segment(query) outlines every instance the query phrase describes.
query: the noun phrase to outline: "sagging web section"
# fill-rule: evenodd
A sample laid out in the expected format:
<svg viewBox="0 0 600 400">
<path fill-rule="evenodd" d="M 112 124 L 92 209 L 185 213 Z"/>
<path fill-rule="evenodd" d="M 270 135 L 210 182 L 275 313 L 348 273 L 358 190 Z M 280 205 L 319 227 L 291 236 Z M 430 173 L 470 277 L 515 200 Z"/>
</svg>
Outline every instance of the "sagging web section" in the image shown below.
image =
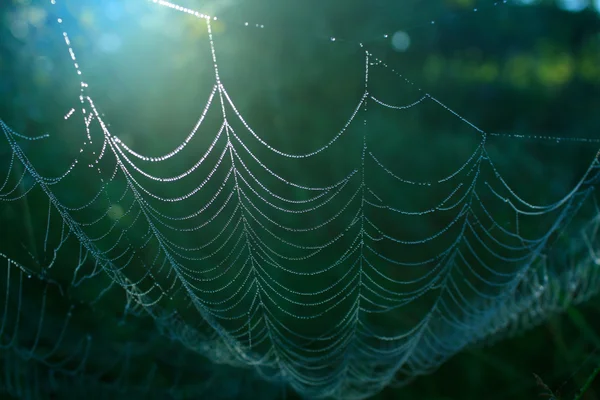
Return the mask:
<svg viewBox="0 0 600 400">
<path fill-rule="evenodd" d="M 46 278 L 67 250 L 79 245 L 78 260 L 71 260 L 69 287 L 76 287 L 105 273 L 110 282 L 88 301 L 94 303 L 118 286 L 127 294 L 126 308 L 131 314 L 148 312 L 167 335 L 179 339 L 187 348 L 221 362 L 252 366 L 266 378 L 287 382 L 298 392 L 311 397 L 364 398 L 393 382 L 402 382 L 432 370 L 466 346 L 502 331 L 538 305 L 539 316 L 597 291 L 597 267 L 578 262 L 569 269 L 553 264 L 548 254 L 580 210 L 593 206 L 599 165 L 596 157 L 570 192 L 555 202 L 541 205 L 530 203 L 512 188 L 487 151 L 490 135 L 435 97 L 416 88 L 414 101 L 396 105 L 372 92 L 371 77 L 379 73 L 394 74 L 404 87 L 415 86 L 361 45 L 364 55 L 364 91 L 343 126 L 321 147 L 297 155 L 271 145 L 243 116 L 219 75 L 218 48 L 210 25 L 214 18 L 170 2 L 155 0 L 155 4 L 197 17 L 206 27 L 215 82 L 196 124 L 181 145 L 158 156 L 142 154 L 112 132 L 90 94 L 67 31 L 62 33 L 81 83 L 80 103 L 65 115 L 65 120 L 80 119 L 85 138 L 79 155 L 61 175 L 49 177 L 38 171 L 20 145 L 23 140 L 48 141 L 47 135 L 29 139 L 0 123 L 12 154 L 0 196 L 4 202 L 15 202 L 32 195 L 47 198 L 43 244 L 44 262 L 30 251 L 24 259 L 36 260 L 31 268 L 3 253 L 9 268 Z M 403 113 L 426 104 L 435 107 L 461 123 L 476 138 L 474 149 L 459 167 L 434 180 L 406 179 L 390 159 L 377 154 L 370 126 L 372 112 Z M 286 178 L 284 163 L 302 164 L 316 158 L 319 168 L 326 168 L 323 158 L 350 135 L 361 138 L 355 152 L 346 156 L 355 163 L 341 179 L 317 185 Z M 171 166 L 200 134 L 207 136 L 207 120 L 220 121 L 206 150 L 176 174 Z M 83 182 L 96 188 L 89 200 L 76 204 L 64 196 L 65 189 Z M 585 260 L 598 261 L 593 251 L 597 218 L 584 228 L 585 247 L 573 251 L 590 254 Z M 420 208 L 406 207 L 400 199 L 407 193 L 422 199 Z M 83 361 L 74 373 L 83 371 L 90 339 L 86 339 L 78 353 Z M 531 224 L 539 220 L 535 233 L 524 234 L 519 227 Z M 421 229 L 411 229 L 428 217 L 435 221 Z"/>
</svg>

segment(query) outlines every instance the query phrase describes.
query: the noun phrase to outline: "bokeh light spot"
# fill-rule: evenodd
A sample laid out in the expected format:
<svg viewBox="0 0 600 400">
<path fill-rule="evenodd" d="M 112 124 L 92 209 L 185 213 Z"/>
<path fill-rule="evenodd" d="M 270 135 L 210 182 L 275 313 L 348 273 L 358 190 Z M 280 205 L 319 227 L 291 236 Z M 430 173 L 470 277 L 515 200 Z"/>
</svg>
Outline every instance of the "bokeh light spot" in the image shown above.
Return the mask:
<svg viewBox="0 0 600 400">
<path fill-rule="evenodd" d="M 101 51 L 107 53 L 112 53 L 116 52 L 120 49 L 122 45 L 122 41 L 120 37 L 113 33 L 105 33 L 100 36 L 98 44 Z"/>
<path fill-rule="evenodd" d="M 580 12 L 587 8 L 589 4 L 589 0 L 557 0 L 557 3 L 558 7 L 566 11 L 573 12 Z"/>
<path fill-rule="evenodd" d="M 107 18 L 113 21 L 115 21 L 119 20 L 122 16 L 124 11 L 122 5 L 118 2 L 113 1 L 109 3 L 108 3 L 106 7 L 106 11 L 105 11 Z"/>
<path fill-rule="evenodd" d="M 393 34 L 391 41 L 392 46 L 395 50 L 399 52 L 403 52 L 407 51 L 410 46 L 411 42 L 410 37 L 406 32 L 402 31 L 398 31 Z"/>
</svg>

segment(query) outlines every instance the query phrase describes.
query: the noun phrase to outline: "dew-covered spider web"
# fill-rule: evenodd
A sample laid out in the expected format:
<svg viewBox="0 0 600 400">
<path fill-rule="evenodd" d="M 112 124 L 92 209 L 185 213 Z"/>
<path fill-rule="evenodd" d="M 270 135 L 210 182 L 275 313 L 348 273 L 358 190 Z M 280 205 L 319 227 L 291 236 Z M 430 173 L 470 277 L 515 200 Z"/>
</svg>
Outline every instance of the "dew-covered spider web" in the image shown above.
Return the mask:
<svg viewBox="0 0 600 400">
<path fill-rule="evenodd" d="M 537 132 L 518 120 L 521 109 L 488 128 L 468 106 L 482 100 L 443 77 L 444 90 L 407 78 L 420 67 L 394 63 L 387 47 L 391 37 L 397 50 L 449 21 L 442 6 L 416 7 L 402 20 L 407 32 L 393 33 L 387 20 L 361 24 L 360 11 L 347 21 L 340 6 L 338 31 L 321 26 L 327 7 L 303 12 L 289 4 L 288 19 L 272 17 L 284 6 L 271 4 L 272 13 L 248 15 L 225 2 L 176 4 L 161 0 L 102 3 L 50 0 L 9 7 L 10 31 L 17 39 L 9 50 L 21 58 L 1 61 L 11 86 L 0 110 L 0 235 L 1 283 L 0 356 L 3 389 L 17 397 L 44 398 L 57 391 L 65 396 L 201 398 L 220 367 L 208 368 L 200 359 L 249 369 L 268 381 L 283 383 L 307 398 L 367 398 L 391 384 L 402 385 L 433 370 L 467 346 L 491 341 L 539 324 L 550 315 L 592 297 L 600 287 L 598 243 L 599 127 L 586 124 L 582 113 L 579 130 L 545 124 Z M 526 6 L 491 2 L 451 17 L 485 30 L 490 18 L 515 18 Z M 440 63 L 427 65 L 439 74 L 454 67 Z"/>
</svg>

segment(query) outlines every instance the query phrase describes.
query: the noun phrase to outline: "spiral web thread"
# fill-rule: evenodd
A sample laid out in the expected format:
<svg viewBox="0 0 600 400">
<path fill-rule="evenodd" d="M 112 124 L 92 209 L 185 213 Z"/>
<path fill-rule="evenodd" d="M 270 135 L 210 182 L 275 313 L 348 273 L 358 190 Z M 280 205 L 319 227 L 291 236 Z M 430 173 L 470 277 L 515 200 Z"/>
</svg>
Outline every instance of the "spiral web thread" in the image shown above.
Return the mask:
<svg viewBox="0 0 600 400">
<path fill-rule="evenodd" d="M 31 198 L 44 199 L 49 208 L 34 221 L 45 228 L 35 244 L 0 255 L 5 262 L 5 290 L 0 335 L 6 374 L 2 382 L 7 391 L 29 397 L 41 396 L 48 387 L 60 387 L 63 378 L 83 391 L 96 381 L 100 390 L 152 394 L 157 368 L 151 364 L 141 373 L 130 368 L 147 344 L 112 345 L 107 337 L 69 324 L 74 312 L 84 313 L 114 293 L 122 293 L 124 316 L 151 316 L 159 333 L 158 346 L 175 346 L 182 357 L 172 357 L 169 396 L 186 397 L 176 388 L 180 373 L 190 365 L 181 360 L 200 354 L 218 363 L 251 367 L 266 379 L 286 383 L 306 397 L 365 398 L 391 383 L 402 384 L 431 371 L 466 346 L 534 326 L 549 315 L 595 295 L 599 287 L 597 246 L 598 215 L 595 194 L 599 180 L 597 157 L 570 192 L 558 201 L 543 205 L 529 203 L 512 188 L 488 152 L 489 134 L 431 95 L 415 88 L 415 99 L 407 104 L 394 104 L 371 91 L 370 80 L 375 73 L 392 73 L 403 88 L 415 86 L 361 45 L 364 56 L 364 92 L 340 130 L 322 146 L 300 154 L 286 152 L 269 143 L 244 118 L 219 75 L 218 49 L 210 25 L 215 18 L 167 1 L 154 0 L 155 4 L 197 17 L 206 27 L 215 82 L 197 124 L 179 146 L 159 156 L 143 155 L 112 133 L 91 97 L 67 31 L 62 34 L 81 81 L 80 102 L 65 115 L 65 120 L 79 119 L 86 134 L 79 156 L 61 176 L 47 177 L 38 170 L 20 143 L 31 141 L 42 143 L 52 138 L 22 136 L 1 121 L 4 145 L 11 149 L 0 184 L 2 204 L 15 204 Z M 435 106 L 479 137 L 473 151 L 458 168 L 435 180 L 419 181 L 403 178 L 392 161 L 378 155 L 371 144 L 370 110 L 400 113 L 427 104 Z M 326 155 L 350 134 L 361 137 L 357 153 L 347 155 L 354 163 L 342 179 L 317 185 L 286 178 L 282 165 L 289 162 L 295 166 Z M 218 120 L 214 137 L 201 155 L 177 174 L 168 166 L 201 134 L 208 136 L 207 120 Z M 441 222 L 428 234 L 402 234 L 402 226 L 439 214 Z M 76 187 L 82 178 L 95 191 L 86 202 L 71 205 L 66 189 Z M 405 209 L 394 192 L 418 191 L 424 200 L 420 209 Z M 108 351 L 114 363 L 103 369 L 96 359 Z M 519 232 L 524 223 L 540 227 L 533 235 Z M 496 219 L 497 215 L 509 215 L 515 223 L 509 227 Z M 51 371 L 50 378 L 39 378 L 38 365 Z M 597 145 L 597 140 L 559 138 Z M 26 227 L 13 227 L 13 235 L 22 236 Z M 62 298 L 47 311 L 50 296 Z M 199 393 L 206 389 L 200 384 L 188 391 Z M 54 343 L 54 347 L 42 348 L 43 341 Z"/>
</svg>

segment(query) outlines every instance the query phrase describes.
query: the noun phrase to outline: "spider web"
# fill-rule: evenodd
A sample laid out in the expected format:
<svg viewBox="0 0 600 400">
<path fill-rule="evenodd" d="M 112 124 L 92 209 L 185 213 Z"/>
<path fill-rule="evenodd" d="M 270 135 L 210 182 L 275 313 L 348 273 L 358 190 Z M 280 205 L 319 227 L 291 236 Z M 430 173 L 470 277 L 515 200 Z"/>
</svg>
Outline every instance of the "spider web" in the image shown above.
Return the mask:
<svg viewBox="0 0 600 400">
<path fill-rule="evenodd" d="M 404 384 L 419 375 L 429 373 L 466 346 L 498 338 L 538 324 L 549 315 L 595 295 L 599 287 L 597 244 L 598 212 L 595 194 L 599 182 L 597 153 L 567 192 L 550 201 L 534 202 L 531 191 L 516 189 L 490 142 L 494 140 L 536 140 L 597 147 L 599 140 L 556 136 L 531 136 L 488 132 L 406 78 L 363 43 L 327 37 L 327 44 L 353 47 L 361 56 L 352 103 L 343 119 L 331 121 L 334 131 L 293 135 L 281 130 L 264 132 L 224 78 L 218 40 L 213 31 L 219 19 L 167 1 L 154 0 L 155 6 L 193 17 L 205 34 L 203 60 L 212 76 L 195 123 L 183 140 L 166 131 L 159 150 L 135 141 L 111 127 L 91 91 L 68 30 L 68 20 L 60 14 L 56 19 L 78 78 L 79 99 L 64 115 L 64 132 L 26 137 L 2 121 L 3 149 L 0 197 L 3 201 L 2 257 L 6 263 L 4 282 L 6 288 L 0 338 L 7 377 L 3 383 L 9 392 L 28 396 L 65 386 L 61 379 L 86 393 L 92 383 L 105 395 L 124 390 L 136 394 L 182 397 L 205 390 L 204 384 L 178 392 L 177 385 L 183 375 L 201 376 L 207 372 L 193 367 L 198 354 L 219 363 L 251 367 L 265 379 L 286 383 L 306 397 L 366 398 L 391 383 Z M 434 140 L 457 140 L 424 135 L 411 145 L 436 155 L 418 168 L 407 167 L 398 155 L 406 142 L 397 134 L 419 109 L 433 114 L 466 144 L 460 155 L 434 150 Z M 151 345 L 136 337 L 123 346 L 109 332 L 114 323 L 156 331 Z M 64 169 L 47 147 L 47 142 L 82 143 Z M 88 317 L 101 302 L 110 310 L 123 310 L 122 320 L 99 325 Z M 162 369 L 152 362 L 141 371 L 129 369 L 132 363 L 145 365 L 147 348 L 161 348 Z M 165 393 L 153 391 L 158 374 L 173 385 Z M 26 384 L 39 378 L 39 368 L 51 371 L 43 384 Z M 262 24 L 241 23 L 240 29 L 269 29 Z M 107 293 L 120 293 L 118 305 Z M 74 313 L 84 323 L 71 324 Z M 149 315 L 155 327 L 143 325 Z"/>
</svg>

